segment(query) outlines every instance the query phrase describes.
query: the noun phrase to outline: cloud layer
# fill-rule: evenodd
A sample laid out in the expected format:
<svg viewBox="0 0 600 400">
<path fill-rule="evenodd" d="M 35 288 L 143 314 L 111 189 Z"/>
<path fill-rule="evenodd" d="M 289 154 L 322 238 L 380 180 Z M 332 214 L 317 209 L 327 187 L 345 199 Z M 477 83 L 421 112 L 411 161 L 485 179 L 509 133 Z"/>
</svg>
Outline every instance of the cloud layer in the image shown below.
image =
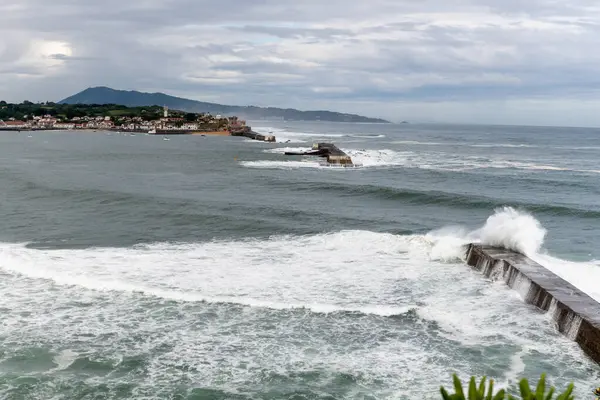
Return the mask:
<svg viewBox="0 0 600 400">
<path fill-rule="evenodd" d="M 600 125 L 596 110 L 600 103 L 600 51 L 600 3 L 589 0 L 574 0 L 569 2 L 498 0 L 372 0 L 366 3 L 352 0 L 304 1 L 272 0 L 146 0 L 89 2 L 61 0 L 50 3 L 39 0 L 23 0 L 0 4 L 0 72 L 0 97 L 7 100 L 58 100 L 90 86 L 107 85 L 115 88 L 157 91 L 202 100 L 225 103 L 281 106 L 354 112 L 398 120 L 586 125 Z"/>
</svg>

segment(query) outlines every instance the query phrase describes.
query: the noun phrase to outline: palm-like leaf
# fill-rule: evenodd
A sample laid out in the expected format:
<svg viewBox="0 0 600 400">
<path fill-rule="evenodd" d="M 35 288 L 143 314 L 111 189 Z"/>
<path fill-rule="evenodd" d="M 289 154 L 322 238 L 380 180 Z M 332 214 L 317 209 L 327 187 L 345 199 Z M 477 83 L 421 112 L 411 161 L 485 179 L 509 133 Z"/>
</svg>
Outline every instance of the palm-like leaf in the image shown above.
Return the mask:
<svg viewBox="0 0 600 400">
<path fill-rule="evenodd" d="M 462 384 L 458 376 L 454 373 L 453 378 L 454 394 L 450 394 L 442 387 L 439 389 L 444 400 L 504 400 L 508 398 L 508 400 L 519 400 L 508 393 L 503 389 L 499 390 L 496 394 L 493 393 L 494 381 L 490 379 L 486 394 L 486 376 L 482 378 L 477 387 L 475 377 L 471 377 L 468 386 L 468 399 L 465 396 Z M 519 383 L 520 395 L 520 400 L 552 400 L 555 393 L 555 388 L 551 386 L 546 394 L 546 375 L 542 374 L 534 392 L 533 393 L 527 379 L 521 379 Z M 573 392 L 574 386 L 572 382 L 564 392 L 557 396 L 555 400 L 574 400 Z"/>
</svg>

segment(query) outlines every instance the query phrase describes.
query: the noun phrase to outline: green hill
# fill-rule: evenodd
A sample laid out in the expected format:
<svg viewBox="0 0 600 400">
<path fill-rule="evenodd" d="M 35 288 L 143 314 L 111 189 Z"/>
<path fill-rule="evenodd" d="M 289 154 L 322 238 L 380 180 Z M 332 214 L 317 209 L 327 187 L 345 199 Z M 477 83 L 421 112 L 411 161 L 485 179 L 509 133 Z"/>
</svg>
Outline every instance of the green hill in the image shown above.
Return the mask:
<svg viewBox="0 0 600 400">
<path fill-rule="evenodd" d="M 225 105 L 198 101 L 167 95 L 163 93 L 148 93 L 133 91 L 116 90 L 106 87 L 94 87 L 86 89 L 81 92 L 60 101 L 59 104 L 118 104 L 130 107 L 149 106 L 166 106 L 172 109 L 195 113 L 207 112 L 213 114 L 234 115 L 248 120 L 267 119 L 282 119 L 292 121 L 362 122 L 375 123 L 390 123 L 382 119 L 366 117 L 354 114 L 350 114 L 327 111 L 302 111 L 294 109 L 285 109 L 272 107 L 238 106 Z"/>
</svg>

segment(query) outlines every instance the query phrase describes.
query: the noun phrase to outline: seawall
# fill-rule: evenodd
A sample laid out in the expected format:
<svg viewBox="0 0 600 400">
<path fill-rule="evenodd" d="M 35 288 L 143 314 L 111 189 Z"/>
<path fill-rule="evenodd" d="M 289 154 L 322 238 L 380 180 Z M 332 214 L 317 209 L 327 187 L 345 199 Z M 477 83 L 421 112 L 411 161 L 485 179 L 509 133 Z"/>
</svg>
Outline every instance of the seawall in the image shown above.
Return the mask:
<svg viewBox="0 0 600 400">
<path fill-rule="evenodd" d="M 488 278 L 495 280 L 503 280 L 510 287 L 518 291 L 526 302 L 550 313 L 559 331 L 579 344 L 585 353 L 596 362 L 600 364 L 600 304 L 571 284 L 524 255 L 505 249 L 482 245 L 470 244 L 467 249 L 466 256 L 467 264 L 482 272 Z"/>
<path fill-rule="evenodd" d="M 252 131 L 248 126 L 247 129 L 238 130 L 234 130 L 230 131 L 232 136 L 242 136 L 255 140 L 270 142 L 275 142 L 276 140 L 275 136 L 271 135 L 265 135 Z"/>
<path fill-rule="evenodd" d="M 288 155 L 298 155 L 311 156 L 326 157 L 328 164 L 340 165 L 345 166 L 354 166 L 353 162 L 350 156 L 349 156 L 335 145 L 330 143 L 315 143 L 310 151 L 303 151 L 299 152 L 291 151 L 287 151 L 283 154 Z"/>
</svg>

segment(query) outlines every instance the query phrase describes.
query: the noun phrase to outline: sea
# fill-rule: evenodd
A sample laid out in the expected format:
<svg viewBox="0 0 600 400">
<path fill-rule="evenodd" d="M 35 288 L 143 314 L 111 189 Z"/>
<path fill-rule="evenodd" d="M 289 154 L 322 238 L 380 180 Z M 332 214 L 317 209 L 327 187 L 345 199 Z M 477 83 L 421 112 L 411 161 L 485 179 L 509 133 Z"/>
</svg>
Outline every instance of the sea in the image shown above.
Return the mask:
<svg viewBox="0 0 600 400">
<path fill-rule="evenodd" d="M 454 372 L 465 382 L 472 376 L 493 378 L 496 386 L 515 392 L 522 377 L 535 384 L 542 373 L 560 390 L 573 381 L 578 399 L 593 398 L 592 389 L 600 385 L 600 368 L 574 342 L 558 332 L 550 317 L 522 300 L 521 295 L 501 282 L 490 281 L 464 263 L 465 245 L 472 242 L 504 246 L 525 253 L 600 302 L 600 130 L 583 128 L 253 121 L 253 130 L 276 135 L 277 143 L 266 143 L 238 137 L 134 135 L 103 131 L 0 132 L 0 399 L 441 399 L 439 386 L 451 387 Z M 355 167 L 326 166 L 321 159 L 283 154 L 310 148 L 317 142 L 332 142 L 353 157 Z"/>
</svg>

